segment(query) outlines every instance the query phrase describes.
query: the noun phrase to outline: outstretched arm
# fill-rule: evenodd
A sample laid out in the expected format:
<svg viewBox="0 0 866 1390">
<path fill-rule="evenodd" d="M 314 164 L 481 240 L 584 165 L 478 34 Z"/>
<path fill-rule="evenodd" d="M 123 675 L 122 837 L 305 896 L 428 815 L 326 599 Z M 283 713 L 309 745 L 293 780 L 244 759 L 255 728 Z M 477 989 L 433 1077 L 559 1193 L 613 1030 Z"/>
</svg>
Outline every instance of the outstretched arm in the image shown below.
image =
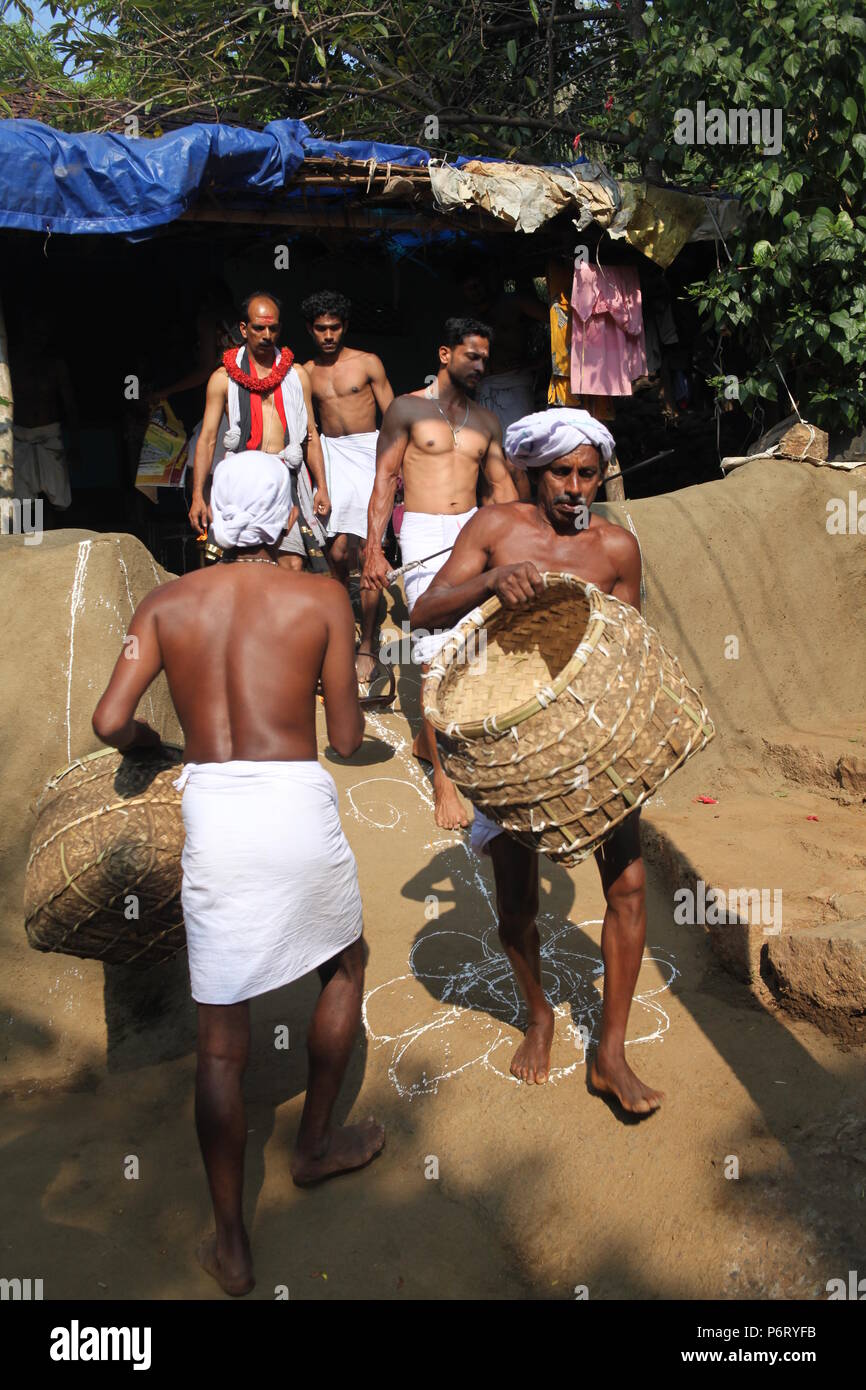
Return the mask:
<svg viewBox="0 0 866 1390">
<path fill-rule="evenodd" d="M 403 397 L 394 400 L 387 410 L 382 423 L 377 448 L 375 481 L 368 509 L 366 551 L 361 585 L 362 589 L 382 589 L 387 588 L 389 567 L 381 545 L 381 539 L 387 526 L 393 506 L 397 483 L 409 437 L 410 425 Z"/>
<path fill-rule="evenodd" d="M 133 615 L 123 646 L 106 689 L 93 714 L 92 725 L 94 732 L 103 742 L 122 751 L 137 747 L 159 747 L 159 735 L 144 722 L 133 718 L 141 698 L 163 666 L 156 621 L 157 591 L 147 596 Z"/>
</svg>

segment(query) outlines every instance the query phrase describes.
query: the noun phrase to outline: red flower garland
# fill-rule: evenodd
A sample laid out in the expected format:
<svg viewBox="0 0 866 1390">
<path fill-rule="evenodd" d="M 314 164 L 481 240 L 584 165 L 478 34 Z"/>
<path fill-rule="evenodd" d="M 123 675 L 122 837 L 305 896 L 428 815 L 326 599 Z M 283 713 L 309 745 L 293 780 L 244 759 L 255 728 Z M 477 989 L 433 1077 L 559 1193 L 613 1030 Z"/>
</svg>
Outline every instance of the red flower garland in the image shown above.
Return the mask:
<svg viewBox="0 0 866 1390">
<path fill-rule="evenodd" d="M 264 377 L 259 378 L 241 370 L 237 365 L 239 357 L 246 345 L 228 349 L 223 355 L 223 365 L 232 380 L 249 391 L 261 394 L 268 394 L 276 387 L 281 384 L 291 367 L 294 360 L 294 354 L 290 349 L 283 347 L 272 371 Z"/>
</svg>

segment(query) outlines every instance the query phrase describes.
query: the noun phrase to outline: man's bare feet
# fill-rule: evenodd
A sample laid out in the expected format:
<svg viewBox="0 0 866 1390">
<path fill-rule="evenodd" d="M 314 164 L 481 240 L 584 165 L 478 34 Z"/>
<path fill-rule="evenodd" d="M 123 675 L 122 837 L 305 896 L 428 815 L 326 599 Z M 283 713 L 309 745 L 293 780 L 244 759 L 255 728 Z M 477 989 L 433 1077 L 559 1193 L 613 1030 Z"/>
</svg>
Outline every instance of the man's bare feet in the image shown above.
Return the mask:
<svg viewBox="0 0 866 1390">
<path fill-rule="evenodd" d="M 455 785 L 452 781 L 442 774 L 433 778 L 434 804 L 434 822 L 441 828 L 455 830 L 467 827 L 471 824 L 471 816 L 466 812 Z"/>
<path fill-rule="evenodd" d="M 213 1233 L 201 1242 L 196 1252 L 199 1263 L 206 1272 L 213 1277 L 224 1291 L 234 1297 L 240 1297 L 250 1292 L 255 1286 L 251 1256 L 248 1244 L 245 1239 L 245 1252 L 241 1252 L 235 1260 L 220 1259 L 217 1254 L 217 1235 Z"/>
<path fill-rule="evenodd" d="M 510 1072 L 518 1079 L 528 1083 L 543 1084 L 548 1080 L 550 1067 L 550 1058 L 554 1029 L 554 1012 L 549 1008 L 544 1017 L 529 1024 L 523 1041 L 515 1053 L 511 1063 Z"/>
<path fill-rule="evenodd" d="M 296 1151 L 291 1167 L 293 1182 L 300 1187 L 312 1186 L 340 1173 L 356 1170 L 368 1164 L 384 1148 L 385 1136 L 384 1127 L 371 1117 L 360 1124 L 335 1128 L 330 1133 L 326 1149 L 317 1153 L 304 1153 Z"/>
<path fill-rule="evenodd" d="M 598 1093 L 614 1095 L 625 1111 L 636 1114 L 649 1114 L 660 1107 L 665 1094 L 652 1089 L 642 1083 L 628 1065 L 623 1057 L 609 1061 L 597 1054 L 590 1068 L 590 1084 Z"/>
</svg>

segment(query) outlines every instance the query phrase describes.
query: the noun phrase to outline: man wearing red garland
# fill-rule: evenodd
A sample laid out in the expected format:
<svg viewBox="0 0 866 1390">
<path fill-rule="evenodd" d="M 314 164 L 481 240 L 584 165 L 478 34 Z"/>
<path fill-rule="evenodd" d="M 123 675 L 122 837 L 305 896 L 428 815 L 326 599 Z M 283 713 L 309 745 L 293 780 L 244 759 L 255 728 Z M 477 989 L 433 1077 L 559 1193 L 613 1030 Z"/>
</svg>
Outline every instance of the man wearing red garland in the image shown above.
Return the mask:
<svg viewBox="0 0 866 1390">
<path fill-rule="evenodd" d="M 193 463 L 193 494 L 189 515 L 192 526 L 203 532 L 213 518 L 204 490 L 211 471 L 225 455 L 258 452 L 280 457 L 292 473 L 292 507 L 287 532 L 280 545 L 280 562 L 288 568 L 302 570 L 305 558 L 313 569 L 328 573 L 322 550 L 325 540 L 325 525 L 330 509 L 321 445 L 315 423 L 309 376 L 288 348 L 278 348 L 280 329 L 280 304 L 274 297 L 258 291 L 247 298 L 241 308 L 240 330 L 245 343 L 224 353 L 223 364 L 209 378 L 204 416 Z M 229 426 L 219 439 L 226 418 Z"/>
</svg>

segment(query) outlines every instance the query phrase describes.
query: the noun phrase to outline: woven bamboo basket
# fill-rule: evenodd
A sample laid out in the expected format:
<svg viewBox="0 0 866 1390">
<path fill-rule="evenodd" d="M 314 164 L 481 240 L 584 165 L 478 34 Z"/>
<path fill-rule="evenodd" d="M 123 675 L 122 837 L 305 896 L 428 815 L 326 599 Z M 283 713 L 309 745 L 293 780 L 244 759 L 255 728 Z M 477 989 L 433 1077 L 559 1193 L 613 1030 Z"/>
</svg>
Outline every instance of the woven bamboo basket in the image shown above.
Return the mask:
<svg viewBox="0 0 866 1390">
<path fill-rule="evenodd" d="M 506 609 L 493 597 L 458 624 L 431 666 L 421 697 L 425 715 L 434 727 L 444 769 L 474 805 L 524 845 L 570 867 L 588 857 L 629 813 L 642 804 L 688 757 L 704 748 L 716 732 L 705 706 L 655 632 L 633 607 L 570 574 L 544 573 L 545 592 L 519 611 Z"/>
<path fill-rule="evenodd" d="M 169 749 L 127 756 L 108 748 L 73 763 L 50 780 L 40 798 L 25 879 L 25 926 L 31 947 L 110 962 L 148 965 L 167 961 L 186 946 L 180 899 L 182 850 L 184 839 L 180 793 L 171 785 L 181 772 L 181 751 Z"/>
</svg>

